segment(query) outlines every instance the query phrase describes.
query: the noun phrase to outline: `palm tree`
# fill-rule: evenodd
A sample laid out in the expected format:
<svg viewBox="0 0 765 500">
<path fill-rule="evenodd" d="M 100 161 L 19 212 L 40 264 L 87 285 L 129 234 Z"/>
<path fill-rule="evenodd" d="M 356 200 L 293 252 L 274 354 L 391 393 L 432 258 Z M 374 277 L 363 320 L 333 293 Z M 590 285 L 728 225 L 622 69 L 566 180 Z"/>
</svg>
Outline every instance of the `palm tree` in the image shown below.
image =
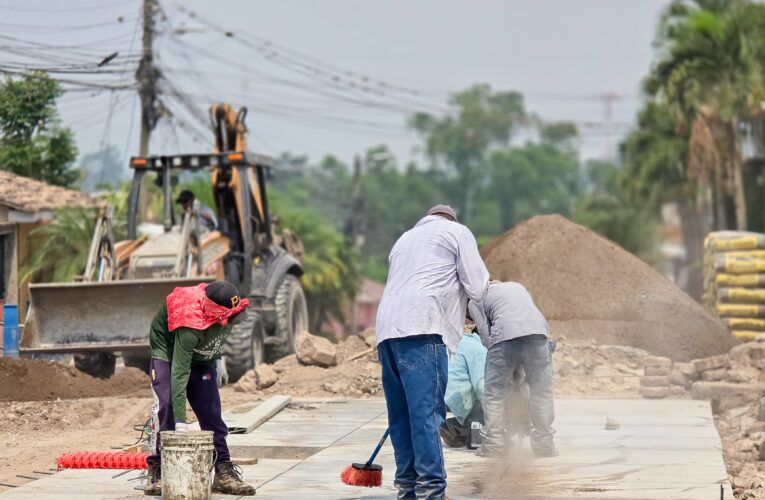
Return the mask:
<svg viewBox="0 0 765 500">
<path fill-rule="evenodd" d="M 30 235 L 32 251 L 26 262 L 22 265 L 21 274 L 21 282 L 34 281 L 69 282 L 76 276 L 82 273 L 85 267 L 96 220 L 96 210 L 88 208 L 66 208 L 57 212 L 54 220 L 33 230 Z"/>
<path fill-rule="evenodd" d="M 678 130 L 668 106 L 655 101 L 647 101 L 638 114 L 638 127 L 627 136 L 621 147 L 624 189 L 635 204 L 644 204 L 657 211 L 664 202 L 671 201 L 677 204 L 680 217 L 684 245 L 686 250 L 685 265 L 689 272 L 686 290 L 693 297 L 700 298 L 703 286 L 702 263 L 703 240 L 710 228 L 710 205 L 712 181 L 701 165 L 715 164 L 714 160 L 706 156 L 709 152 L 702 149 L 692 151 L 689 144 L 689 137 L 692 132 L 686 129 Z"/>
<path fill-rule="evenodd" d="M 680 128 L 690 129 L 689 144 L 691 160 L 702 160 L 688 166 L 696 170 L 700 179 L 709 179 L 713 182 L 716 210 L 716 227 L 726 227 L 723 215 L 723 195 L 731 195 L 734 199 L 736 228 L 746 230 L 747 218 L 743 181 L 743 162 L 740 125 L 760 112 L 760 104 L 765 96 L 762 60 L 762 33 L 765 28 L 765 7 L 745 0 L 697 0 L 693 1 L 675 0 L 668 8 L 661 20 L 656 45 L 659 52 L 659 58 L 645 82 L 645 88 L 650 94 L 661 97 L 669 106 Z"/>
</svg>

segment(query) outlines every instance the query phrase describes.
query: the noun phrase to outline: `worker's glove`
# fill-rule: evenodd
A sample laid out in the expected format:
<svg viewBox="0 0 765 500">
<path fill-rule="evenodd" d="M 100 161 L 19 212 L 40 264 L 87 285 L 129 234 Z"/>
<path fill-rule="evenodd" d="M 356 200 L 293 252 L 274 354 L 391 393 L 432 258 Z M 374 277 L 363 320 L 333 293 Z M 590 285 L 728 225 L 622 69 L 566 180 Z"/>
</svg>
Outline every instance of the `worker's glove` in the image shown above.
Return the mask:
<svg viewBox="0 0 765 500">
<path fill-rule="evenodd" d="M 225 362 L 222 358 L 217 360 L 216 361 L 216 381 L 218 387 L 222 387 L 228 383 L 229 377 L 226 368 Z"/>
<path fill-rule="evenodd" d="M 188 432 L 188 424 L 185 422 L 176 422 L 175 425 L 175 431 L 178 432 Z"/>
</svg>

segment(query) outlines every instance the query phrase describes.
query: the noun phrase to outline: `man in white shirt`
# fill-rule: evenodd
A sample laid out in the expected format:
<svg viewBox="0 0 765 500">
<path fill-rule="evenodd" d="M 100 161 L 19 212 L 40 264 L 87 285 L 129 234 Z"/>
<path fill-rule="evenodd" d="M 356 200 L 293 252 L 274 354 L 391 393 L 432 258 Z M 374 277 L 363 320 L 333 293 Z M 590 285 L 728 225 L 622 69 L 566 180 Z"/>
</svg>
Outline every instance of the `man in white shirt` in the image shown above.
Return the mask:
<svg viewBox="0 0 765 500">
<path fill-rule="evenodd" d="M 399 499 L 441 499 L 445 497 L 446 479 L 439 430 L 445 416 L 444 393 L 447 381 L 448 361 L 447 348 L 455 353 L 463 329 L 467 300 L 482 301 L 488 286 L 489 274 L 479 254 L 475 238 L 466 227 L 458 223 L 455 211 L 446 205 L 435 205 L 415 226 L 400 237 L 390 252 L 388 279 L 378 311 L 376 323 L 378 354 L 382 369 L 382 380 L 386 399 L 391 440 L 394 448 L 397 469 L 394 483 L 399 490 Z"/>
<path fill-rule="evenodd" d="M 548 324 L 540 310 L 536 307 L 530 294 L 522 284 L 513 282 L 492 282 L 482 302 L 469 302 L 469 312 L 475 323 L 484 345 L 488 350 L 486 361 L 483 409 L 485 422 L 482 440 L 481 455 L 501 456 L 505 449 L 503 430 L 505 419 L 506 398 L 513 384 L 513 374 L 519 366 L 524 369 L 530 392 L 529 410 L 533 427 L 530 441 L 532 450 L 537 457 L 556 456 L 557 452 L 553 439 L 554 432 L 552 425 L 554 419 L 552 349 L 548 339 Z"/>
</svg>

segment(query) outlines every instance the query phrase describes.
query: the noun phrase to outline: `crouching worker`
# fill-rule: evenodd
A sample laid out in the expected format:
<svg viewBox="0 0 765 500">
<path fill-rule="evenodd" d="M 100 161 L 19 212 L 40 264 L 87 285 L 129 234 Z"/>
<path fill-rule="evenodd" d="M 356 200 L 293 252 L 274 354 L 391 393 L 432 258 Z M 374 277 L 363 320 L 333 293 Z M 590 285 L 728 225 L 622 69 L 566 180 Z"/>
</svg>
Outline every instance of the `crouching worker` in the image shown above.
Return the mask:
<svg viewBox="0 0 765 500">
<path fill-rule="evenodd" d="M 216 281 L 209 284 L 175 288 L 154 318 L 150 328 L 151 363 L 150 372 L 154 402 L 152 409 L 151 455 L 147 458 L 149 482 L 145 490 L 145 495 L 161 495 L 160 431 L 188 431 L 186 419 L 186 403 L 187 399 L 197 418 L 201 429 L 213 432 L 215 455 L 215 473 L 212 492 L 237 495 L 255 495 L 255 488 L 242 482 L 240 470 L 231 463 L 226 440 L 228 429 L 221 416 L 221 404 L 218 387 L 224 383 L 227 375 L 221 361 L 222 350 L 233 325 L 244 320 L 249 301 L 241 298 L 236 287 L 227 281 Z"/>
<path fill-rule="evenodd" d="M 469 444 L 468 438 L 472 422 L 484 423 L 482 404 L 484 397 L 484 372 L 487 352 L 473 326 L 470 332 L 465 333 L 459 342 L 456 353 L 449 362 L 448 377 L 444 398 L 447 407 L 454 416 L 446 419 L 440 427 L 440 434 L 445 443 L 451 447 L 461 447 Z"/>
<path fill-rule="evenodd" d="M 554 416 L 553 391 L 552 351 L 548 338 L 548 324 L 527 290 L 521 284 L 513 282 L 491 282 L 483 302 L 469 304 L 469 311 L 476 324 L 484 346 L 488 349 L 485 370 L 485 382 L 483 407 L 485 423 L 482 439 L 481 454 L 488 456 L 502 456 L 505 450 L 504 433 L 506 397 L 511 394 L 514 373 L 519 367 L 524 369 L 529 388 L 529 410 L 532 426 L 530 442 L 533 453 L 538 457 L 555 456 L 557 452 L 553 439 L 554 431 L 552 427 Z"/>
</svg>

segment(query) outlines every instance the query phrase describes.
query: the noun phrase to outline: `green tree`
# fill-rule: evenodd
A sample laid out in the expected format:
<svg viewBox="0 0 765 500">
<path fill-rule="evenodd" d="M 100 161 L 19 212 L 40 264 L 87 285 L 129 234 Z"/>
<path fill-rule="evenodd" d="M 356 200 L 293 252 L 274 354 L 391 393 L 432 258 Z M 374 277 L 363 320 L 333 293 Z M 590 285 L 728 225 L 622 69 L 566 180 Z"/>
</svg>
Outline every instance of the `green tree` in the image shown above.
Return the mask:
<svg viewBox="0 0 765 500">
<path fill-rule="evenodd" d="M 355 294 L 358 288 L 360 278 L 357 273 L 356 254 L 349 242 L 326 217 L 309 208 L 298 207 L 290 197 L 272 190 L 270 194 L 273 210 L 279 216 L 280 226 L 295 231 L 305 246 L 304 276 L 300 279 L 306 293 L 309 312 L 310 330 L 318 333 L 324 320 L 331 314 L 340 321 L 344 320 L 343 307 Z"/>
<path fill-rule="evenodd" d="M 704 165 L 715 165 L 715 149 L 705 149 L 701 146 L 710 142 L 696 141 L 693 151 L 689 149 L 689 130 L 678 127 L 668 106 L 655 101 L 647 101 L 639 112 L 637 128 L 628 134 L 621 147 L 624 174 L 622 178 L 622 185 L 631 203 L 644 207 L 658 215 L 664 202 L 675 202 L 678 208 L 685 251 L 685 266 L 688 271 L 686 289 L 691 296 L 700 298 L 703 286 L 702 277 L 702 254 L 703 240 L 710 229 L 711 207 L 713 180 Z M 703 135 L 697 131 L 697 136 Z"/>
<path fill-rule="evenodd" d="M 679 126 L 690 129 L 689 145 L 692 150 L 714 151 L 712 164 L 701 165 L 713 182 L 716 211 L 716 226 L 722 228 L 728 226 L 723 210 L 725 193 L 733 197 L 735 209 L 735 226 L 742 231 L 747 228 L 747 214 L 743 180 L 742 142 L 739 129 L 742 122 L 759 112 L 765 93 L 763 82 L 763 32 L 765 28 L 765 7 L 745 0 L 722 1 L 718 0 L 674 0 L 661 19 L 656 44 L 659 56 L 645 82 L 645 88 L 650 94 L 659 96 L 668 104 Z"/>
<path fill-rule="evenodd" d="M 573 214 L 573 220 L 598 232 L 618 243 L 624 248 L 650 262 L 655 259 L 655 247 L 657 232 L 657 223 L 655 214 L 646 206 L 641 206 L 632 202 L 623 188 L 622 176 L 623 172 L 617 165 L 606 161 L 589 161 L 586 166 L 586 182 L 589 187 L 586 193 L 578 199 Z"/>
<path fill-rule="evenodd" d="M 30 235 L 30 247 L 32 251 L 26 262 L 22 265 L 21 274 L 21 282 L 33 281 L 38 282 L 69 282 L 84 271 L 88 255 L 89 247 L 94 232 L 97 209 L 83 208 L 67 208 L 58 211 L 54 220 L 33 230 Z"/>
<path fill-rule="evenodd" d="M 570 216 L 579 192 L 580 177 L 578 152 L 574 143 L 578 135 L 575 125 L 567 123 L 554 123 L 541 126 L 539 142 L 530 142 L 520 147 L 504 148 L 493 151 L 489 157 L 490 173 L 490 182 L 482 197 L 485 201 L 481 211 L 491 210 L 491 204 L 499 208 L 499 217 L 478 220 L 476 231 L 480 234 L 503 232 L 518 222 L 538 214 L 557 213 Z M 495 221 L 494 227 L 487 227 L 485 222 Z"/>
<path fill-rule="evenodd" d="M 453 112 L 444 116 L 438 117 L 425 113 L 417 113 L 410 120 L 410 126 L 420 134 L 425 143 L 425 150 L 434 168 L 442 169 L 452 176 L 452 186 L 461 194 L 456 200 L 461 220 L 468 224 L 472 223 L 477 194 L 488 174 L 489 156 L 494 149 L 508 147 L 513 134 L 524 124 L 528 117 L 525 111 L 522 96 L 516 92 L 494 92 L 488 84 L 478 84 L 451 96 L 450 102 Z"/>
<path fill-rule="evenodd" d="M 78 178 L 78 172 L 70 167 L 78 155 L 72 131 L 62 126 L 55 106 L 56 98 L 62 94 L 59 84 L 41 72 L 33 72 L 16 79 L 7 77 L 0 85 L 0 168 L 28 177 L 63 186 L 71 186 Z"/>
</svg>

